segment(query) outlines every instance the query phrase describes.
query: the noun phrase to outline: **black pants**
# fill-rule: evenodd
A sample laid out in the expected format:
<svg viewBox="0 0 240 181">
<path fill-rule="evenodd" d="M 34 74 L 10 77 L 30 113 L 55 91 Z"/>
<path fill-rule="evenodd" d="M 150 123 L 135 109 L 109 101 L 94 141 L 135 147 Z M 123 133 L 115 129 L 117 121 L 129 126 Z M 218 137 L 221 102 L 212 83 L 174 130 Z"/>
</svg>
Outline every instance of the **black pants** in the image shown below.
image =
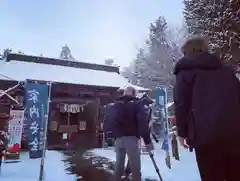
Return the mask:
<svg viewBox="0 0 240 181">
<path fill-rule="evenodd" d="M 225 151 L 223 147 L 218 149 L 216 148 L 218 147 L 210 147 L 206 148 L 196 149 L 195 152 L 200 174 L 202 181 L 240 181 L 240 152 L 231 152 L 226 149 Z"/>
</svg>

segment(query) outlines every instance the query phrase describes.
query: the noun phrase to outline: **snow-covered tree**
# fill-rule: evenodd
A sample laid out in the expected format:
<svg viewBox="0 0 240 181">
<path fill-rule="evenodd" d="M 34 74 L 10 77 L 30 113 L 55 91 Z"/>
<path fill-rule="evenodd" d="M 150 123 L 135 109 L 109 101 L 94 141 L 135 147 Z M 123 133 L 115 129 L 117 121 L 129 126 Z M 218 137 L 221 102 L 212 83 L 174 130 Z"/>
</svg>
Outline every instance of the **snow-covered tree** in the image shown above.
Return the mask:
<svg viewBox="0 0 240 181">
<path fill-rule="evenodd" d="M 60 54 L 60 58 L 63 59 L 71 60 L 75 60 L 76 59 L 72 56 L 70 48 L 66 45 L 64 46 L 63 46 L 61 51 Z"/>
<path fill-rule="evenodd" d="M 7 54 L 12 52 L 12 49 L 8 48 L 4 49 L 4 50 L 2 54 L 0 54 L 0 60 L 4 59 L 7 55 Z"/>
<path fill-rule="evenodd" d="M 136 85 L 142 86 L 146 86 L 145 85 L 144 83 L 147 81 L 146 72 L 148 71 L 146 66 L 145 65 L 146 58 L 146 54 L 143 48 L 139 48 L 137 51 L 137 53 L 136 58 L 131 61 L 129 66 L 124 68 L 121 74 L 126 78 L 132 83 Z"/>
<path fill-rule="evenodd" d="M 138 49 L 137 55 L 135 59 L 133 61 L 133 83 L 140 86 L 144 86 L 148 80 L 148 75 L 147 71 L 149 71 L 148 68 L 148 66 L 146 66 L 147 56 L 143 48 L 139 48 L 141 49 Z"/>
<path fill-rule="evenodd" d="M 223 38 L 221 44 L 220 44 L 223 51 L 222 56 L 227 62 L 235 67 L 238 72 L 239 72 L 240 66 L 240 20 L 240 2 L 237 0 L 229 0 L 227 3 L 227 8 L 223 13 L 222 17 L 221 24 L 224 27 L 223 32 Z"/>
<path fill-rule="evenodd" d="M 208 37 L 209 38 L 211 50 L 220 56 L 220 58 L 228 63 L 232 64 L 233 66 L 237 66 L 240 58 L 239 50 L 240 46 L 240 11 L 239 1 L 235 0 L 220 0 L 216 1 L 194 0 L 184 0 L 184 4 L 185 6 L 184 11 L 184 15 L 189 32 L 193 34 L 200 34 Z"/>
<path fill-rule="evenodd" d="M 134 78 L 133 67 L 133 62 L 130 62 L 130 65 L 126 67 L 125 66 L 121 72 L 120 72 L 122 76 L 129 80 L 129 82 L 133 83 Z"/>
<path fill-rule="evenodd" d="M 183 41 L 184 37 L 187 33 L 185 25 L 177 29 L 173 28 L 171 30 L 168 26 L 166 21 L 164 17 L 160 16 L 155 22 L 150 24 L 149 33 L 149 37 L 146 43 L 146 48 L 140 48 L 137 53 L 136 58 L 132 61 L 130 66 L 124 69 L 123 74 L 133 83 L 137 85 L 152 89 L 155 89 L 156 86 L 166 86 L 168 87 L 173 84 L 174 80 L 172 75 L 173 67 L 176 62 L 182 55 L 180 51 L 180 42 Z"/>
<path fill-rule="evenodd" d="M 149 40 L 147 42 L 148 48 L 148 52 L 149 54 L 147 59 L 146 60 L 146 65 L 150 71 L 149 72 L 148 79 L 148 83 L 147 87 L 152 89 L 156 87 L 156 86 L 163 85 L 167 86 L 172 75 L 172 71 L 174 62 L 176 59 L 172 48 L 176 49 L 175 48 L 175 45 L 168 38 L 168 26 L 166 21 L 164 17 L 160 16 L 155 22 L 150 24 Z"/>
</svg>

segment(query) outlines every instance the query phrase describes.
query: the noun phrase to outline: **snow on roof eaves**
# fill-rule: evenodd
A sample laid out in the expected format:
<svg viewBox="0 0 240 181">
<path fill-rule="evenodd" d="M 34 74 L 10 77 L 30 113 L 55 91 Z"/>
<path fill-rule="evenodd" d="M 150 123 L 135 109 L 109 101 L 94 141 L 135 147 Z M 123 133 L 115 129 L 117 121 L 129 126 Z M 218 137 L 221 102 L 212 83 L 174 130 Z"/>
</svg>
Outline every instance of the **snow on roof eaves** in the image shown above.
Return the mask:
<svg viewBox="0 0 240 181">
<path fill-rule="evenodd" d="M 0 66 L 0 75 L 0 79 L 5 80 L 10 80 L 6 77 L 19 81 L 24 81 L 27 79 L 47 81 L 62 83 L 86 85 L 102 86 L 109 87 L 114 87 L 118 88 L 126 86 L 131 85 L 124 77 L 119 74 L 114 72 L 100 71 L 88 69 L 84 69 L 54 65 L 36 63 L 19 61 L 12 60 L 8 62 L 3 61 Z M 139 87 L 140 90 L 146 90 L 143 88 Z"/>
</svg>

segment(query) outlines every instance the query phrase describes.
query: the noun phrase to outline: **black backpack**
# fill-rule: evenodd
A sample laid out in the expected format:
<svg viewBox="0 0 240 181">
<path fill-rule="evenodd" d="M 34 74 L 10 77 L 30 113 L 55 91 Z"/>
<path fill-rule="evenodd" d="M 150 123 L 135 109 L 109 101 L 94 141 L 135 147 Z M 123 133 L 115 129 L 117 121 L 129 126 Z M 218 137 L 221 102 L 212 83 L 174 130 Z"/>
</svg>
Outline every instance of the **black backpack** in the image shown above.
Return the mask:
<svg viewBox="0 0 240 181">
<path fill-rule="evenodd" d="M 104 132 L 106 133 L 109 132 L 115 132 L 116 129 L 120 130 L 118 129 L 124 130 L 130 124 L 137 124 L 133 122 L 137 121 L 136 120 L 136 116 L 135 103 L 134 101 L 118 101 L 110 104 L 105 107 L 104 128 Z"/>
<path fill-rule="evenodd" d="M 134 101 L 130 101 L 126 102 L 120 101 L 122 102 L 116 103 L 117 110 L 117 114 L 114 122 L 116 127 L 117 125 L 118 129 L 120 128 L 124 129 L 125 128 L 130 124 L 134 124 L 134 123 L 136 120 L 136 110 L 135 103 Z"/>
</svg>

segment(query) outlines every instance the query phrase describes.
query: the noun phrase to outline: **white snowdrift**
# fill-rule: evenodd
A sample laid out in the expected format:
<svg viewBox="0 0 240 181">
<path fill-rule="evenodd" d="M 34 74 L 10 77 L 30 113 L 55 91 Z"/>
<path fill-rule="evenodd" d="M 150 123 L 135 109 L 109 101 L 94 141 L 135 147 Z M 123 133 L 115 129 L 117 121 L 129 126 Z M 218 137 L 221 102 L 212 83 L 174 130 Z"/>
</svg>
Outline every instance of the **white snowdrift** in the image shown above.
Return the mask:
<svg viewBox="0 0 240 181">
<path fill-rule="evenodd" d="M 163 178 L 163 180 L 172 181 L 200 181 L 200 178 L 195 159 L 195 157 L 194 153 L 191 153 L 184 149 L 180 148 L 180 157 L 181 161 L 177 161 L 173 159 L 172 160 L 172 169 L 168 169 L 165 163 L 165 154 L 163 150 L 161 149 L 159 144 L 155 146 L 156 150 L 154 152 L 154 157 L 159 167 L 160 172 Z M 143 178 L 151 178 L 159 180 L 150 158 L 148 155 L 145 154 L 141 156 L 142 166 L 142 172 Z M 115 162 L 115 153 L 113 149 L 96 149 L 92 150 L 93 153 L 100 156 L 105 157 L 114 162 Z"/>
<path fill-rule="evenodd" d="M 37 181 L 39 176 L 40 166 L 40 159 L 34 159 L 30 160 L 27 152 L 21 154 L 20 158 L 21 162 L 17 163 L 4 163 L 2 166 L 2 172 L 0 176 L 0 180 L 7 181 Z M 59 152 L 55 151 L 47 151 L 46 155 L 45 164 L 45 177 L 44 181 L 75 181 L 77 177 L 75 175 L 71 175 L 67 173 L 66 174 L 65 168 L 66 168 L 63 162 L 61 161 L 65 159 L 63 154 Z"/>
</svg>

